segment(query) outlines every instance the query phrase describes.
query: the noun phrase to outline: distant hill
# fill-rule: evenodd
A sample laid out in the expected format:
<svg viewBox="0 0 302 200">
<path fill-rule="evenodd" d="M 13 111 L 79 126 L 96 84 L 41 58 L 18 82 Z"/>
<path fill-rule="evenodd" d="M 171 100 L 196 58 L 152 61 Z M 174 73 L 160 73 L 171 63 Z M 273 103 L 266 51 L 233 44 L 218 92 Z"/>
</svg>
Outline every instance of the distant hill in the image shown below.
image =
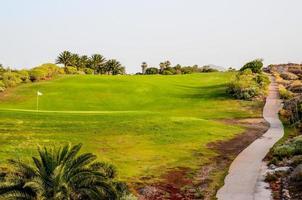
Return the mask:
<svg viewBox="0 0 302 200">
<path fill-rule="evenodd" d="M 210 64 L 205 66 L 208 66 L 213 69 L 215 69 L 219 71 L 226 71 L 226 67 L 225 69 L 224 67 L 212 64 Z"/>
</svg>

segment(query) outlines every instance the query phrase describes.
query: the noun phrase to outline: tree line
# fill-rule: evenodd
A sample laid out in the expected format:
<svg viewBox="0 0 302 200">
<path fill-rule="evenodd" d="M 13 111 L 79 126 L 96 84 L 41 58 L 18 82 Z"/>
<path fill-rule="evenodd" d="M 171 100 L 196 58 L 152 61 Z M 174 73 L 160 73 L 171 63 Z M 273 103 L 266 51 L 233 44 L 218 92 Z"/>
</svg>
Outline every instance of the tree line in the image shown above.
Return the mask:
<svg viewBox="0 0 302 200">
<path fill-rule="evenodd" d="M 7 88 L 14 87 L 22 83 L 34 82 L 44 80 L 48 80 L 58 75 L 63 74 L 103 74 L 112 75 L 125 74 L 125 66 L 124 68 L 118 60 L 112 59 L 107 60 L 106 58 L 99 54 L 94 54 L 90 57 L 83 55 L 74 54 L 68 51 L 64 51 L 58 55 L 57 59 L 55 64 L 50 63 L 46 63 L 30 69 L 20 69 L 22 70 L 13 69 L 9 67 L 5 67 L 0 63 L 0 92 L 4 92 Z M 56 65 L 57 64 L 62 64 L 63 67 Z"/>
<path fill-rule="evenodd" d="M 70 51 L 65 51 L 61 53 L 60 53 L 56 60 L 56 64 L 62 64 L 64 67 L 66 73 L 75 73 L 96 74 L 103 74 L 112 75 L 125 74 L 125 67 L 122 66 L 120 62 L 115 59 L 110 59 L 108 60 L 103 56 L 99 54 L 94 54 L 90 56 L 85 55 L 81 55 L 69 52 Z"/>
<path fill-rule="evenodd" d="M 187 66 L 182 66 L 179 64 L 172 66 L 171 62 L 167 60 L 168 61 L 165 61 L 160 63 L 158 68 L 154 67 L 148 67 L 148 64 L 145 62 L 142 63 L 141 66 L 142 71 L 136 74 L 144 74 L 148 75 L 155 74 L 170 75 L 183 74 L 199 73 L 210 72 L 215 72 L 219 71 L 216 69 L 214 69 L 207 65 L 202 67 L 197 66 L 199 65 Z"/>
</svg>

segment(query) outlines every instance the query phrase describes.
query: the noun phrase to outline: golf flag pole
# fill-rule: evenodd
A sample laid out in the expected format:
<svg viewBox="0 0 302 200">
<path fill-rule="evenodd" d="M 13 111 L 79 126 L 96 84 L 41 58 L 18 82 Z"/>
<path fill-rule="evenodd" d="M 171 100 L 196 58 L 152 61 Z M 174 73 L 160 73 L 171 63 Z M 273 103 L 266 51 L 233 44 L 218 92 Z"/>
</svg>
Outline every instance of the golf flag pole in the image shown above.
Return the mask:
<svg viewBox="0 0 302 200">
<path fill-rule="evenodd" d="M 39 96 L 42 96 L 43 94 L 41 92 L 37 91 L 37 100 L 36 109 L 38 113 L 39 107 Z"/>
</svg>

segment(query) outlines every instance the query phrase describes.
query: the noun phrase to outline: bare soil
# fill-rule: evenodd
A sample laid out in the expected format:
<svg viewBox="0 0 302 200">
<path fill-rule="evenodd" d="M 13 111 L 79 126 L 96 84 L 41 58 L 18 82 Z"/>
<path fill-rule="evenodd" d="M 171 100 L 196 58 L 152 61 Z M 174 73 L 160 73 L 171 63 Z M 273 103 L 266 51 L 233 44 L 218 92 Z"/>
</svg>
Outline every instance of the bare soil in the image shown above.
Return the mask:
<svg viewBox="0 0 302 200">
<path fill-rule="evenodd" d="M 222 120 L 226 123 L 239 125 L 246 128 L 246 131 L 230 140 L 217 142 L 208 144 L 208 148 L 213 150 L 219 155 L 212 159 L 212 161 L 202 166 L 198 170 L 194 170 L 187 168 L 182 168 L 172 169 L 162 176 L 160 181 L 136 188 L 140 200 L 182 200 L 205 199 L 213 199 L 220 184 L 216 182 L 222 181 L 233 159 L 244 149 L 255 140 L 263 135 L 268 130 L 269 126 L 265 120 L 261 118 L 252 118 L 250 119 L 242 119 Z M 215 182 L 212 180 L 215 179 Z"/>
</svg>

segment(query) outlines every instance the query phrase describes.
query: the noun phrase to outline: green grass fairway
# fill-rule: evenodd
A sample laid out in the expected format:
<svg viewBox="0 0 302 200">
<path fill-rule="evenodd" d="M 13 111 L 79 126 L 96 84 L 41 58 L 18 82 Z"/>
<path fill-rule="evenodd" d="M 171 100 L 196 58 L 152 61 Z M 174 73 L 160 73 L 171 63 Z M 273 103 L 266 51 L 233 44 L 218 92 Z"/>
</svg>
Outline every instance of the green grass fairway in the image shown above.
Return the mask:
<svg viewBox="0 0 302 200">
<path fill-rule="evenodd" d="M 121 179 L 131 181 L 137 181 L 139 177 L 146 176 L 156 177 L 166 169 L 180 166 L 194 168 L 203 163 L 207 162 L 215 153 L 205 147 L 207 143 L 230 138 L 244 130 L 240 127 L 223 124 L 219 119 L 253 117 L 260 116 L 259 112 L 251 112 L 251 107 L 256 105 L 252 102 L 244 102 L 231 99 L 225 95 L 225 86 L 234 74 L 230 73 L 210 73 L 202 74 L 167 76 L 80 76 L 82 75 L 60 77 L 52 81 L 48 81 L 32 84 L 25 84 L 9 90 L 0 95 L 0 159 L 2 163 L 8 158 L 14 158 L 29 159 L 35 152 L 37 145 L 54 145 L 71 142 L 84 144 L 83 150 L 95 153 L 100 160 L 108 161 L 116 165 Z M 44 94 L 39 99 L 41 112 L 35 112 L 37 89 Z"/>
</svg>

